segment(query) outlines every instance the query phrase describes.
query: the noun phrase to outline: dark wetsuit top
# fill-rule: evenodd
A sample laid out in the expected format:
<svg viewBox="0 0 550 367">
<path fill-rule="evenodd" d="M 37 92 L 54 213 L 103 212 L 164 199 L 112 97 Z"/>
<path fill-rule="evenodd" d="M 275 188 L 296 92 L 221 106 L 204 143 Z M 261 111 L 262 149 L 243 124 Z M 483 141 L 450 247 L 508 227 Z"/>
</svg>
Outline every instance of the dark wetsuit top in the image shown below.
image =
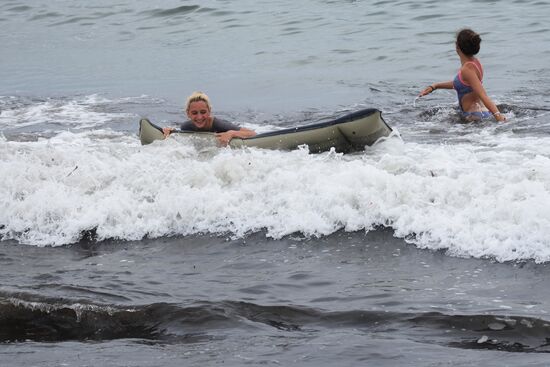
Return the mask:
<svg viewBox="0 0 550 367">
<path fill-rule="evenodd" d="M 230 130 L 234 130 L 239 131 L 240 127 L 233 123 L 214 117 L 212 127 L 207 131 L 211 132 L 220 133 L 225 132 Z M 190 120 L 181 124 L 181 130 L 188 131 L 206 131 L 198 129 Z"/>
</svg>

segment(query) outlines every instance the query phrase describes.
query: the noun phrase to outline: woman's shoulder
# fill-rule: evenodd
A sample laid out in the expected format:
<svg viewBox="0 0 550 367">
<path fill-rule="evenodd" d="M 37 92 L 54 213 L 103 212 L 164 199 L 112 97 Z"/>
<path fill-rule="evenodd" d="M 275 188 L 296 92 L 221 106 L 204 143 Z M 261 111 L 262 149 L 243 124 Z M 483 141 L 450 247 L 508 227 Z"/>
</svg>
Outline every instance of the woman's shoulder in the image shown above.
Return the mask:
<svg viewBox="0 0 550 367">
<path fill-rule="evenodd" d="M 241 128 L 236 124 L 228 121 L 214 116 L 213 120 L 212 129 L 216 132 L 223 132 L 231 130 L 238 130 Z"/>
<path fill-rule="evenodd" d="M 469 70 L 482 72 L 483 71 L 483 67 L 479 59 L 475 58 L 475 59 L 466 62 L 462 65 L 462 69 L 465 70 Z"/>
<path fill-rule="evenodd" d="M 476 60 L 469 61 L 463 64 L 460 71 L 463 77 L 468 78 L 468 76 L 474 77 L 475 76 L 479 79 L 483 79 L 483 68 L 481 64 L 478 59 L 474 59 Z"/>
</svg>

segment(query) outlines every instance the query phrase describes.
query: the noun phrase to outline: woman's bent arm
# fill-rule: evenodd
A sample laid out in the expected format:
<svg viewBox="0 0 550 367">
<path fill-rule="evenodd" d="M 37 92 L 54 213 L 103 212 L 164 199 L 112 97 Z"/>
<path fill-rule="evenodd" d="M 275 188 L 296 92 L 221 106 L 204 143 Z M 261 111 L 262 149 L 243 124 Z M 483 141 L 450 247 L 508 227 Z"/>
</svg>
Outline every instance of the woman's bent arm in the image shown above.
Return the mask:
<svg viewBox="0 0 550 367">
<path fill-rule="evenodd" d="M 470 69 L 465 69 L 462 74 L 465 80 L 471 87 L 473 91 L 479 98 L 483 104 L 493 115 L 497 121 L 505 121 L 506 117 L 502 114 L 500 112 L 498 108 L 492 100 L 487 94 L 481 82 L 474 71 Z"/>
</svg>

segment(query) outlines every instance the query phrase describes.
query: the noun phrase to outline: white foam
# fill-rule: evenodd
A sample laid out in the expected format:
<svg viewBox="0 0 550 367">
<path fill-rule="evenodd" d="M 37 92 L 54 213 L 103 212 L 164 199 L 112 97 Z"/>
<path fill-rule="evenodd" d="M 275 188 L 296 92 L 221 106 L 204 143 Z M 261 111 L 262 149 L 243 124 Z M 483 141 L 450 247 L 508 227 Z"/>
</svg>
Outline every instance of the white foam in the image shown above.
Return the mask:
<svg viewBox="0 0 550 367">
<path fill-rule="evenodd" d="M 141 147 L 136 137 L 106 131 L 90 133 L 63 133 L 51 139 L 34 142 L 17 142 L 0 140 L 0 169 L 4 174 L 0 184 L 0 232 L 6 238 L 34 245 L 59 245 L 77 242 L 83 230 L 97 228 L 98 239 L 113 238 L 136 240 L 148 236 L 185 235 L 199 233 L 230 234 L 238 237 L 265 229 L 268 237 L 278 238 L 298 232 L 308 236 L 324 236 L 341 229 L 348 231 L 369 230 L 378 225 L 390 225 L 397 235 L 422 248 L 445 249 L 452 255 L 495 258 L 499 261 L 526 259 L 544 262 L 550 259 L 550 138 L 494 136 L 483 146 L 467 144 L 443 145 L 404 143 L 398 138 L 389 139 L 363 154 L 349 155 L 330 153 L 311 155 L 305 150 L 286 152 L 250 149 L 242 150 L 221 149 L 173 139 Z"/>
<path fill-rule="evenodd" d="M 121 112 L 106 112 L 98 107 L 120 103 L 128 103 L 128 98 L 113 101 L 95 94 L 68 99 L 50 99 L 25 103 L 21 102 L 14 106 L 0 110 L 0 129 L 17 127 L 38 126 L 42 124 L 54 122 L 57 125 L 83 129 L 93 127 L 125 117 L 135 117 L 135 115 Z"/>
</svg>

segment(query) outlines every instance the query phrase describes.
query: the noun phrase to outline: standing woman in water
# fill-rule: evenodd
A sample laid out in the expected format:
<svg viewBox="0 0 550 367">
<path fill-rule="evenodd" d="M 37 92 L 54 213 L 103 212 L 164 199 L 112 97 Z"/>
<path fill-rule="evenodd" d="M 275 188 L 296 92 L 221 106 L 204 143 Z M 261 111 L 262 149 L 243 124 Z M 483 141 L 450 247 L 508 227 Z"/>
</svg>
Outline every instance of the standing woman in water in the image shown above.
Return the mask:
<svg viewBox="0 0 550 367">
<path fill-rule="evenodd" d="M 482 84 L 483 76 L 483 68 L 480 62 L 475 56 L 479 51 L 480 47 L 481 39 L 479 35 L 470 29 L 463 29 L 458 33 L 456 41 L 456 51 L 460 59 L 461 67 L 453 81 L 448 81 L 435 83 L 425 88 L 418 96 L 421 97 L 431 93 L 437 89 L 455 89 L 457 93 L 460 111 L 463 118 L 467 121 L 477 121 L 488 118 L 492 116 L 498 121 L 505 121 L 506 118 L 487 94 Z"/>
</svg>

